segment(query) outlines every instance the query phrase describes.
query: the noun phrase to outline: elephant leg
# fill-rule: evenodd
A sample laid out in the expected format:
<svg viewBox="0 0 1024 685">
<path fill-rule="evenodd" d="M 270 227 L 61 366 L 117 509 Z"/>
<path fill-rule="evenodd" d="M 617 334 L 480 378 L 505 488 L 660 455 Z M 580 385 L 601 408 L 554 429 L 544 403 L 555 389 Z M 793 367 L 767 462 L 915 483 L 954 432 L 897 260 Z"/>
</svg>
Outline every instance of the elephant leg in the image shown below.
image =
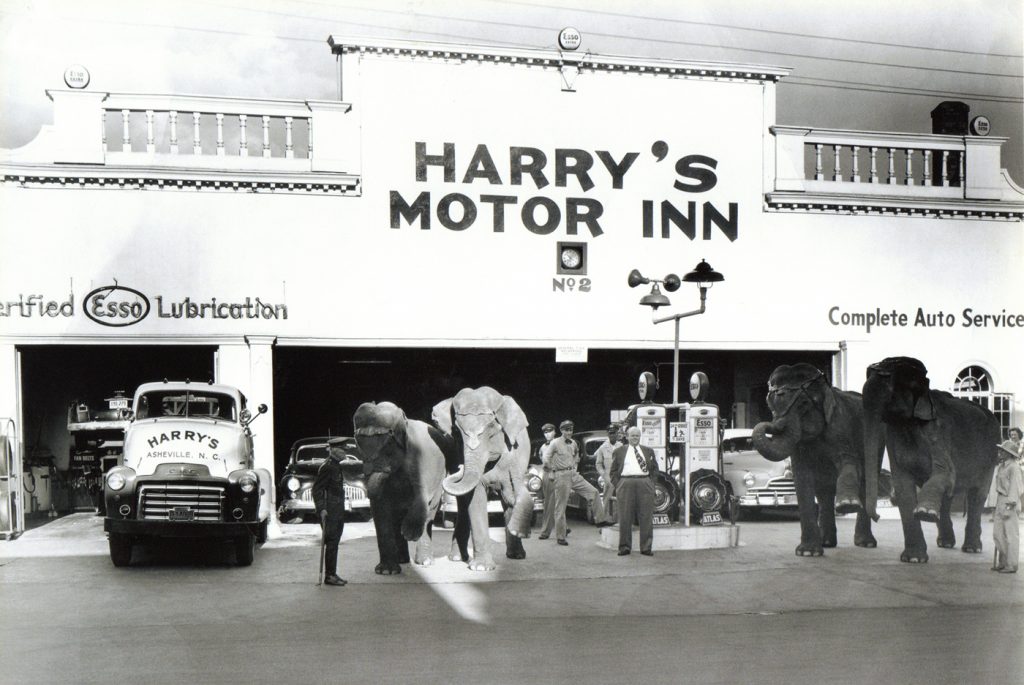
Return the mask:
<svg viewBox="0 0 1024 685">
<path fill-rule="evenodd" d="M 835 498 L 835 493 L 828 489 L 827 491 L 818 495 L 818 523 L 821 534 L 822 548 L 835 548 L 837 545 L 837 538 Z"/>
<path fill-rule="evenodd" d="M 522 538 L 512 533 L 509 527 L 509 524 L 513 516 L 513 508 L 506 505 L 504 511 L 504 516 L 506 523 L 505 533 L 506 551 L 506 557 L 510 559 L 526 559 L 526 554 L 525 549 L 522 542 Z"/>
<path fill-rule="evenodd" d="M 987 495 L 987 490 L 980 487 L 972 487 L 967 489 L 965 497 L 965 505 L 967 509 L 967 519 L 965 529 L 965 540 L 961 550 L 968 553 L 981 553 L 983 548 L 981 534 L 981 520 L 984 501 Z"/>
<path fill-rule="evenodd" d="M 401 573 L 398 557 L 397 542 L 395 538 L 396 528 L 394 521 L 394 513 L 387 497 L 383 495 L 370 498 L 380 562 L 374 568 L 376 574 L 389 575 Z"/>
<path fill-rule="evenodd" d="M 432 547 L 432 526 L 428 521 L 424 534 L 416 543 L 414 563 L 423 566 L 432 566 L 434 562 Z"/>
<path fill-rule="evenodd" d="M 952 523 L 950 512 L 952 500 L 952 494 L 943 497 L 940 508 L 939 517 L 937 521 L 937 536 L 936 543 L 938 547 L 949 549 L 954 548 L 956 544 L 956 538 L 954 529 Z"/>
<path fill-rule="evenodd" d="M 946 438 L 938 433 L 938 429 L 930 424 L 926 424 L 921 435 L 917 436 L 916 446 L 930 462 L 930 475 L 917 494 L 917 502 L 913 515 L 920 520 L 935 522 L 939 521 L 944 498 L 951 494 L 955 478 L 955 471 Z"/>
<path fill-rule="evenodd" d="M 914 514 L 916 503 L 916 485 L 911 476 L 901 470 L 893 468 L 893 480 L 894 498 L 900 513 L 901 520 L 904 536 L 904 549 L 899 560 L 908 563 L 924 563 L 928 561 L 927 547 L 923 534 L 920 521 Z"/>
<path fill-rule="evenodd" d="M 428 513 L 426 504 L 418 493 L 411 503 L 402 522 L 401 533 L 404 539 L 410 541 L 417 541 L 423 537 L 428 518 Z"/>
<path fill-rule="evenodd" d="M 862 490 L 860 465 L 847 461 L 841 464 L 836 486 L 835 512 L 841 514 L 858 513 L 864 511 L 864 505 L 860 495 Z"/>
<path fill-rule="evenodd" d="M 469 562 L 470 558 L 468 546 L 470 536 L 469 503 L 472 493 L 457 497 L 457 511 L 449 559 L 453 561 Z"/>
<path fill-rule="evenodd" d="M 469 563 L 469 569 L 476 571 L 494 570 L 496 566 L 490 550 L 490 546 L 487 505 L 487 494 L 486 489 L 482 484 L 478 484 L 471 494 L 469 505 L 469 520 L 474 551 L 473 557 Z"/>
<path fill-rule="evenodd" d="M 862 510 L 857 513 L 856 518 L 854 541 L 855 546 L 867 548 L 877 548 L 877 541 L 872 532 L 872 522 L 866 511 Z"/>
<path fill-rule="evenodd" d="M 817 507 L 815 503 L 814 482 L 813 471 L 794 455 L 793 464 L 801 531 L 801 540 L 795 551 L 797 556 L 823 556 L 823 550 L 821 533 L 818 522 Z"/>
<path fill-rule="evenodd" d="M 403 522 L 407 513 L 406 511 L 399 511 L 394 513 L 392 521 L 393 531 L 393 535 L 396 546 L 396 558 L 399 564 L 410 563 L 409 546 L 408 541 L 403 534 Z"/>
</svg>

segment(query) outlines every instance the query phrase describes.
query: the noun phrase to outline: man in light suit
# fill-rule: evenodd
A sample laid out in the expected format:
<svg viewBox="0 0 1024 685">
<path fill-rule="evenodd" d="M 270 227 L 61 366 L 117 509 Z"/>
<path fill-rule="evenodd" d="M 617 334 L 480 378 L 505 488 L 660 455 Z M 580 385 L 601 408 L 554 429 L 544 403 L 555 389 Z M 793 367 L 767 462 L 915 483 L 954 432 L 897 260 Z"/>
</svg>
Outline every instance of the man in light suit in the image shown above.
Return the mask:
<svg viewBox="0 0 1024 685">
<path fill-rule="evenodd" d="M 610 474 L 617 498 L 619 531 L 618 556 L 630 555 L 632 542 L 632 527 L 635 516 L 639 522 L 641 555 L 653 556 L 653 519 L 655 495 L 654 483 L 658 470 L 653 451 L 649 448 L 640 445 L 641 429 L 634 426 L 627 430 L 628 444 L 617 447 L 613 453 Z"/>
</svg>

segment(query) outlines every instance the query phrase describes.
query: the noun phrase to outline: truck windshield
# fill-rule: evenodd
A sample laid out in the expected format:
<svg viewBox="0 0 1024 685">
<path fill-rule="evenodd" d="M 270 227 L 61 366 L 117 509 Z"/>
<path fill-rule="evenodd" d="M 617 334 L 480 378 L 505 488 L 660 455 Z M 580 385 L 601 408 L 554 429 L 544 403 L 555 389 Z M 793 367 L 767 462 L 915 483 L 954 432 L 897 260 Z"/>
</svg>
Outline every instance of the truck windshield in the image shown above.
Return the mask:
<svg viewBox="0 0 1024 685">
<path fill-rule="evenodd" d="M 136 411 L 136 418 L 175 417 L 188 417 L 209 418 L 233 421 L 237 420 L 235 401 L 231 396 L 219 393 L 187 390 L 161 390 L 147 393 L 140 397 Z"/>
</svg>

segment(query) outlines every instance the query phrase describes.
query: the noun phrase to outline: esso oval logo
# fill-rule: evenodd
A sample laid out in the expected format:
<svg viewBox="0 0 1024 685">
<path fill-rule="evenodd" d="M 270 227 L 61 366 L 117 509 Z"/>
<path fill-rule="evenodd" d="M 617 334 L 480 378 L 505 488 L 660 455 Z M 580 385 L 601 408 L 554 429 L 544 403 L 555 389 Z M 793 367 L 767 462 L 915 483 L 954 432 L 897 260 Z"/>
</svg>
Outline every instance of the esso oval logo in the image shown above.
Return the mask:
<svg viewBox="0 0 1024 685">
<path fill-rule="evenodd" d="M 580 46 L 582 41 L 582 37 L 579 31 L 571 27 L 566 27 L 559 32 L 558 43 L 561 49 L 572 51 L 577 50 Z"/>
<path fill-rule="evenodd" d="M 101 325 L 113 327 L 123 327 L 133 325 L 146 318 L 150 311 L 150 303 L 147 297 L 140 291 L 120 285 L 112 285 L 95 289 L 86 295 L 83 301 L 83 310 L 87 317 Z"/>
</svg>

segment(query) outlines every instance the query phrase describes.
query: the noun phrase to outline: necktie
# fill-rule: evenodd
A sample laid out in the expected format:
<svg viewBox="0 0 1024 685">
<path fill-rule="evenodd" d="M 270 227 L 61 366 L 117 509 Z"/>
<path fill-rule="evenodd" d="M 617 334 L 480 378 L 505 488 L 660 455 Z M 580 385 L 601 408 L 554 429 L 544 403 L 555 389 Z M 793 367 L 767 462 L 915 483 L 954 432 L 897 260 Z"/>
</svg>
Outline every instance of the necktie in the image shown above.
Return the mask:
<svg viewBox="0 0 1024 685">
<path fill-rule="evenodd" d="M 646 474 L 648 471 L 648 467 L 645 459 L 641 453 L 638 447 L 634 446 L 633 449 L 634 455 L 642 472 Z"/>
</svg>

